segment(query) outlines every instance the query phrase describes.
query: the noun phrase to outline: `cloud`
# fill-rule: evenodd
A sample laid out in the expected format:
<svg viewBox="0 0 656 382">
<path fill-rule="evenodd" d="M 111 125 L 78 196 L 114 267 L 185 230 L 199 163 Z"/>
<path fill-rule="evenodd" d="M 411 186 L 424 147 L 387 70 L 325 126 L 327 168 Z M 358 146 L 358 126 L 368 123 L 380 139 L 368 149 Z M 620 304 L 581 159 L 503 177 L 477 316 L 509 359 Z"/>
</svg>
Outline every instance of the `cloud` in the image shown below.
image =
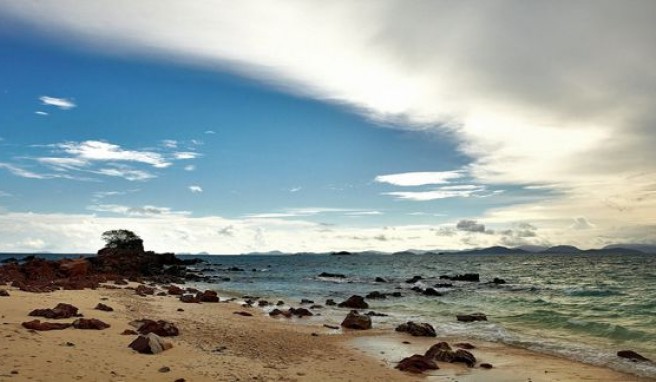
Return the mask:
<svg viewBox="0 0 656 382">
<path fill-rule="evenodd" d="M 46 116 L 50 114 L 49 113 L 42 111 L 35 111 L 35 114 L 42 116 Z"/>
<path fill-rule="evenodd" d="M 463 177 L 463 172 L 459 170 L 454 171 L 432 172 L 413 172 L 382 175 L 376 177 L 374 181 L 381 183 L 386 183 L 399 186 L 416 186 L 440 184 L 450 183 L 453 180 Z"/>
<path fill-rule="evenodd" d="M 47 174 L 40 174 L 23 169 L 23 168 L 6 163 L 0 163 L 0 169 L 5 169 L 14 175 L 25 178 L 38 179 L 50 179 L 56 177 L 55 175 Z"/>
<path fill-rule="evenodd" d="M 595 225 L 590 222 L 584 217 L 578 217 L 574 219 L 574 223 L 570 226 L 571 229 L 578 230 L 584 230 L 591 229 L 595 227 Z"/>
<path fill-rule="evenodd" d="M 190 171 L 195 171 L 196 167 L 195 165 L 186 165 L 185 167 L 184 165 L 184 170 L 187 171 L 192 172 Z"/>
<path fill-rule="evenodd" d="M 477 223 L 476 221 L 472 220 L 461 220 L 457 222 L 456 227 L 457 230 L 468 232 L 482 233 L 486 232 L 485 225 L 483 224 Z"/>
<path fill-rule="evenodd" d="M 146 151 L 126 150 L 117 145 L 101 141 L 89 140 L 81 142 L 67 142 L 54 145 L 55 148 L 59 149 L 68 154 L 73 155 L 77 160 L 96 161 L 123 161 L 143 163 L 151 165 L 157 168 L 165 168 L 171 165 L 161 154 L 150 151 Z"/>
<path fill-rule="evenodd" d="M 198 158 L 201 155 L 195 152 L 177 152 L 172 154 L 175 159 L 181 160 L 185 160 Z"/>
<path fill-rule="evenodd" d="M 77 106 L 74 102 L 69 99 L 63 98 L 59 98 L 47 96 L 40 96 L 39 99 L 43 105 L 54 106 L 64 110 L 68 110 L 76 107 Z"/>
<path fill-rule="evenodd" d="M 302 187 L 294 187 L 290 189 L 289 190 L 290 193 L 294 193 L 298 192 L 302 190 Z"/>
<path fill-rule="evenodd" d="M 129 181 L 143 181 L 157 177 L 155 175 L 141 170 L 137 170 L 129 168 L 123 167 L 117 167 L 115 168 L 102 168 L 92 172 L 94 173 L 112 177 L 118 177 L 123 178 Z"/>
<path fill-rule="evenodd" d="M 176 140 L 166 139 L 161 142 L 162 146 L 166 147 L 167 148 L 172 148 L 174 149 L 178 147 L 178 143 Z"/>
<path fill-rule="evenodd" d="M 208 135 L 212 135 L 216 134 L 216 132 L 212 130 L 207 130 L 203 133 Z"/>
<path fill-rule="evenodd" d="M 195 185 L 193 185 L 188 187 L 188 189 L 193 193 L 202 193 L 203 191 L 202 187 Z"/>
<path fill-rule="evenodd" d="M 176 215 L 188 215 L 191 213 L 187 211 L 174 211 L 168 207 L 161 207 L 148 205 L 140 207 L 134 207 L 112 204 L 100 204 L 87 206 L 88 210 L 100 212 L 107 212 L 135 217 L 154 217 Z"/>
<path fill-rule="evenodd" d="M 466 198 L 466 197 L 488 195 L 486 194 L 480 194 L 487 189 L 483 186 L 477 186 L 477 188 L 470 189 L 468 188 L 463 189 L 441 188 L 430 191 L 409 191 L 387 192 L 382 195 L 387 195 L 402 199 L 416 201 L 427 201 L 441 199 L 460 197 Z"/>
<path fill-rule="evenodd" d="M 0 197 L 8 197 L 13 196 L 10 193 L 0 190 Z"/>
</svg>

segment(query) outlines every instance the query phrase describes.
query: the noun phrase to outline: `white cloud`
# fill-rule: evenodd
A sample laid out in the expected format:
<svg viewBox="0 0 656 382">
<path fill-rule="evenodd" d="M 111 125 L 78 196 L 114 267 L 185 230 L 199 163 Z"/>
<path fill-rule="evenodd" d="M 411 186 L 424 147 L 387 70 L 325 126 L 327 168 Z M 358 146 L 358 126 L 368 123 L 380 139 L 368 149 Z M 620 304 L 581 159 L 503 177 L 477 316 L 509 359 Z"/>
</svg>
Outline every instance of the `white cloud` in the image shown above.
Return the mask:
<svg viewBox="0 0 656 382">
<path fill-rule="evenodd" d="M 49 113 L 42 111 L 35 111 L 35 114 L 42 116 L 46 116 L 50 114 Z"/>
<path fill-rule="evenodd" d="M 416 201 L 427 201 L 440 199 L 453 198 L 457 197 L 464 198 L 475 196 L 488 196 L 491 194 L 480 194 L 487 189 L 483 186 L 477 186 L 477 188 L 451 189 L 447 188 L 443 188 L 427 191 L 409 191 L 387 192 L 382 194 L 387 195 L 402 199 Z"/>
<path fill-rule="evenodd" d="M 290 193 L 294 193 L 298 192 L 302 190 L 302 187 L 292 187 L 289 191 Z"/>
<path fill-rule="evenodd" d="M 584 217 L 578 217 L 574 219 L 574 223 L 570 226 L 571 229 L 578 230 L 584 230 L 591 229 L 595 227 L 595 225 L 590 222 Z"/>
<path fill-rule="evenodd" d="M 145 171 L 122 167 L 120 168 L 102 168 L 91 172 L 98 174 L 114 177 L 120 177 L 130 181 L 143 181 L 157 177 L 152 174 Z"/>
<path fill-rule="evenodd" d="M 459 170 L 454 171 L 432 172 L 415 172 L 381 175 L 376 177 L 374 181 L 381 183 L 387 183 L 399 186 L 415 186 L 430 185 L 450 183 L 452 180 L 462 178 L 464 174 Z"/>
<path fill-rule="evenodd" d="M 176 152 L 174 153 L 173 154 L 174 158 L 180 160 L 185 160 L 198 158 L 201 155 L 195 152 Z"/>
<path fill-rule="evenodd" d="M 17 176 L 25 178 L 38 179 L 50 179 L 56 176 L 49 174 L 38 174 L 14 165 L 6 163 L 0 163 L 0 169 L 6 169 L 11 173 Z"/>
<path fill-rule="evenodd" d="M 143 163 L 151 165 L 157 168 L 165 168 L 171 165 L 161 154 L 150 151 L 144 151 L 126 150 L 117 145 L 101 141 L 89 140 L 81 142 L 67 142 L 54 145 L 54 147 L 58 148 L 80 160 L 97 161 L 126 161 Z"/>
<path fill-rule="evenodd" d="M 161 142 L 162 146 L 167 147 L 165 148 L 170 148 L 174 149 L 178 147 L 178 143 L 176 140 L 166 139 Z"/>
<path fill-rule="evenodd" d="M 206 130 L 204 133 L 208 135 L 212 135 L 216 134 L 216 132 L 212 130 Z"/>
<path fill-rule="evenodd" d="M 140 207 L 134 207 L 112 204 L 101 204 L 97 205 L 86 206 L 88 210 L 100 212 L 107 212 L 129 216 L 140 217 L 155 217 L 175 215 L 188 215 L 191 213 L 187 211 L 174 211 L 168 207 L 162 207 L 147 205 Z"/>
<path fill-rule="evenodd" d="M 193 193 L 202 193 L 203 191 L 202 187 L 195 185 L 193 185 L 188 187 L 188 189 Z"/>
<path fill-rule="evenodd" d="M 192 172 L 190 171 L 195 171 L 196 167 L 195 165 L 186 165 L 185 167 L 184 165 L 184 170 L 187 171 Z"/>
<path fill-rule="evenodd" d="M 38 98 L 40 99 L 43 105 L 54 106 L 59 108 L 65 110 L 71 109 L 77 106 L 74 102 L 69 99 L 63 98 L 59 98 L 47 96 L 42 96 Z"/>
</svg>

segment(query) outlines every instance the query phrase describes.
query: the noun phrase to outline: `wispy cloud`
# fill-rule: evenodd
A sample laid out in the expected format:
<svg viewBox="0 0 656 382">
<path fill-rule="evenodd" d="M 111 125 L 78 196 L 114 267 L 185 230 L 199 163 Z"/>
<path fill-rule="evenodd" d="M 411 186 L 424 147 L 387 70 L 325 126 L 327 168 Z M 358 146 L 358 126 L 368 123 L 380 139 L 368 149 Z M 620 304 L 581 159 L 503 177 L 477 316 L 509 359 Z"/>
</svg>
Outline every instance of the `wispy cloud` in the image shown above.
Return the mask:
<svg viewBox="0 0 656 382">
<path fill-rule="evenodd" d="M 59 149 L 68 154 L 73 155 L 77 160 L 96 161 L 121 161 L 145 163 L 157 168 L 164 168 L 169 167 L 172 163 L 166 160 L 162 154 L 150 151 L 125 150 L 118 145 L 102 141 L 89 140 L 81 142 L 67 142 L 54 145 L 55 148 Z"/>
<path fill-rule="evenodd" d="M 103 168 L 96 170 L 90 172 L 107 176 L 114 177 L 118 177 L 123 178 L 130 181 L 143 181 L 157 177 L 155 175 L 145 171 L 133 169 L 127 167 L 121 166 L 123 167 L 107 168 Z"/>
<path fill-rule="evenodd" d="M 173 152 L 173 157 L 178 160 L 185 160 L 199 158 L 200 154 L 196 152 L 175 152 L 174 154 Z"/>
<path fill-rule="evenodd" d="M 35 114 L 42 116 L 46 116 L 50 114 L 49 113 L 42 111 L 35 111 Z"/>
<path fill-rule="evenodd" d="M 64 98 L 59 98 L 47 96 L 40 96 L 39 99 L 43 105 L 54 106 L 64 110 L 75 108 L 77 106 L 72 100 Z"/>
<path fill-rule="evenodd" d="M 50 174 L 41 174 L 33 172 L 11 164 L 5 163 L 0 163 L 0 168 L 8 171 L 14 175 L 25 178 L 38 179 L 51 179 L 57 176 Z"/>
<path fill-rule="evenodd" d="M 212 130 L 206 130 L 204 133 L 208 135 L 212 135 L 216 134 L 216 132 Z"/>
<path fill-rule="evenodd" d="M 161 207 L 149 205 L 138 207 L 134 207 L 122 205 L 110 204 L 100 204 L 87 206 L 88 210 L 99 212 L 107 212 L 129 216 L 138 217 L 148 217 L 167 216 L 176 215 L 181 216 L 190 215 L 190 211 L 175 211 L 168 207 Z"/>
<path fill-rule="evenodd" d="M 196 170 L 196 166 L 194 165 L 186 165 L 185 167 L 184 165 L 184 170 L 189 172 L 194 171 Z"/>
<path fill-rule="evenodd" d="M 485 193 L 487 187 L 483 186 L 477 186 L 473 187 L 465 186 L 463 188 L 457 187 L 453 188 L 448 186 L 428 191 L 407 191 L 387 192 L 382 195 L 387 195 L 402 199 L 417 201 L 427 201 L 441 199 L 461 197 L 459 198 L 466 198 L 476 196 L 489 196 L 493 194 L 489 194 Z"/>
<path fill-rule="evenodd" d="M 178 147 L 178 143 L 176 140 L 166 139 L 161 142 L 162 146 L 167 147 L 165 148 L 170 148 L 174 149 Z"/>
<path fill-rule="evenodd" d="M 398 186 L 416 186 L 442 184 L 450 183 L 453 180 L 461 178 L 464 176 L 463 171 L 459 170 L 453 171 L 431 172 L 410 172 L 376 176 L 375 181 L 381 183 L 386 183 Z"/>
<path fill-rule="evenodd" d="M 203 188 L 200 186 L 196 185 L 192 185 L 187 188 L 193 193 L 201 193 L 203 192 Z"/>
</svg>

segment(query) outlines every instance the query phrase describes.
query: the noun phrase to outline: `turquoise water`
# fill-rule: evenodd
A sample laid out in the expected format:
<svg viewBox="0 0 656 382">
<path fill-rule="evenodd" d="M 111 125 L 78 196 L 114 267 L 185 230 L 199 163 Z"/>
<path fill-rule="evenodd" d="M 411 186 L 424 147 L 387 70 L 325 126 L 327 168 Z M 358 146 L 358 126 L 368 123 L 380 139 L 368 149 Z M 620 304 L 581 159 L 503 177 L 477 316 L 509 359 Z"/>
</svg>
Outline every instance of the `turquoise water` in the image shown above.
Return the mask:
<svg viewBox="0 0 656 382">
<path fill-rule="evenodd" d="M 432 323 L 440 335 L 455 335 L 506 343 L 546 353 L 566 356 L 590 363 L 603 365 L 645 376 L 656 376 L 656 366 L 620 360 L 615 354 L 618 350 L 631 349 L 656 360 L 656 255 L 588 255 L 528 254 L 524 255 L 366 255 L 344 256 L 312 255 L 277 256 L 213 256 L 203 257 L 212 265 L 204 264 L 198 267 L 207 269 L 203 274 L 220 277 L 229 277 L 230 281 L 204 286 L 242 294 L 255 295 L 272 300 L 282 299 L 292 305 L 297 305 L 303 297 L 321 304 L 329 297 L 338 302 L 353 294 L 365 295 L 371 291 L 390 292 L 400 291 L 404 297 L 368 301 L 372 310 L 387 313 L 390 317 L 374 317 L 374 325 L 393 328 L 397 323 L 412 319 Z M 414 286 L 428 287 L 441 282 L 452 282 L 454 288 L 436 288 L 445 295 L 439 297 L 427 297 L 410 290 Z M 441 281 L 439 275 L 454 275 L 464 273 L 480 273 L 481 283 Z M 455 314 L 484 312 L 490 321 L 477 323 L 458 323 Z M 345 312 L 340 309 L 322 309 L 321 313 L 325 320 L 339 323 Z M 345 279 L 317 277 L 322 272 L 345 274 Z M 417 284 L 409 284 L 404 281 L 416 275 L 424 277 Z M 508 282 L 502 285 L 489 284 L 496 276 Z M 387 278 L 388 283 L 375 283 L 376 276 Z M 244 268 L 244 272 L 226 271 L 230 267 Z"/>
</svg>

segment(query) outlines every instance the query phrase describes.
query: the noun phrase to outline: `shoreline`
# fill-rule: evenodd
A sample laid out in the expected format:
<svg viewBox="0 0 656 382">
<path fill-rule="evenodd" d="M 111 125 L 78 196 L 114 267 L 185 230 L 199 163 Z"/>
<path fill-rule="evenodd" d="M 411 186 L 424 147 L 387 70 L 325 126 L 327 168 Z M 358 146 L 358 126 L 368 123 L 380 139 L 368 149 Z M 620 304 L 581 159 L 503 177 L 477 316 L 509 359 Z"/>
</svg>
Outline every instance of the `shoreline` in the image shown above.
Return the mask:
<svg viewBox="0 0 656 382">
<path fill-rule="evenodd" d="M 416 337 L 378 329 L 364 331 L 334 330 L 323 327 L 321 323 L 298 319 L 271 318 L 260 308 L 243 308 L 237 303 L 182 304 L 176 296 L 139 296 L 129 289 L 66 290 L 37 294 L 7 288 L 10 297 L 0 297 L 0 310 L 2 317 L 0 336 L 6 339 L 0 347 L 0 356 L 4 360 L 0 380 L 17 381 L 95 380 L 102 381 L 173 381 L 180 378 L 190 381 L 282 380 L 287 381 L 339 380 L 378 381 L 456 381 L 464 382 L 495 381 L 618 381 L 652 382 L 656 379 L 637 376 L 497 343 L 475 342 L 477 348 L 472 351 L 479 361 L 493 363 L 494 369 L 468 368 L 461 364 L 438 363 L 440 369 L 417 375 L 402 372 L 393 368 L 400 359 L 416 353 L 422 354 L 431 345 L 443 340 L 454 342 L 467 338 L 430 338 Z M 74 304 L 88 318 L 98 318 L 110 324 L 110 328 L 101 331 L 72 329 L 33 333 L 22 327 L 20 323 L 34 318 L 26 316 L 32 309 L 53 307 L 60 302 Z M 140 355 L 127 347 L 134 337 L 120 334 L 132 320 L 141 318 L 162 319 L 174 323 L 181 331 L 180 337 L 168 337 L 174 345 L 173 349 L 154 355 Z M 97 311 L 92 308 L 100 302 L 113 306 L 114 312 Z M 235 315 L 235 311 L 249 311 L 253 317 Z M 69 322 L 73 319 L 63 319 L 50 322 Z M 161 372 L 166 367 L 171 371 Z"/>
</svg>

